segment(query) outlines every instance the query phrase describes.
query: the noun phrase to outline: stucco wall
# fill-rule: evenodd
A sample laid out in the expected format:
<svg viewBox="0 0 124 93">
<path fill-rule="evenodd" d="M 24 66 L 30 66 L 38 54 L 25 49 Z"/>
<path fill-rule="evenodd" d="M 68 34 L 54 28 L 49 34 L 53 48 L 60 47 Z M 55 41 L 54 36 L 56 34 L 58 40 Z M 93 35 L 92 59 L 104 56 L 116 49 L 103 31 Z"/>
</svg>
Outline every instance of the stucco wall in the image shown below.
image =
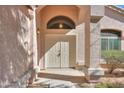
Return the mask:
<svg viewBox="0 0 124 93">
<path fill-rule="evenodd" d="M 45 31 L 46 33 L 47 26 L 47 22 L 52 18 L 58 16 L 66 16 L 73 20 L 76 24 L 77 23 L 78 17 L 78 7 L 74 6 L 60 5 L 51 5 L 44 7 L 40 12 L 40 18 L 39 18 L 41 22 L 41 25 L 40 25 Z"/>
<path fill-rule="evenodd" d="M 84 52 L 85 54 L 85 44 L 84 46 L 85 42 L 85 23 L 83 23 L 77 26 L 76 27 L 75 31 L 76 29 L 75 33 L 76 31 L 76 61 L 78 65 L 84 65 L 85 63 L 85 57 L 84 59 L 85 55 Z"/>
<path fill-rule="evenodd" d="M 100 23 L 101 21 L 101 29 L 111 29 L 120 30 L 124 32 L 124 22 L 120 22 L 120 21 L 112 18 L 108 16 L 104 16 L 101 20 Z M 124 20 L 123 18 L 122 20 Z"/>
<path fill-rule="evenodd" d="M 29 77 L 30 77 L 30 72 L 29 74 L 31 68 L 32 62 L 32 43 L 31 38 L 32 36 L 31 31 L 32 33 L 31 26 L 29 16 L 28 8 L 25 6 L 0 6 L 0 87 L 26 87 L 26 83 Z"/>
<path fill-rule="evenodd" d="M 91 16 L 104 16 L 104 5 L 92 5 L 90 6 L 91 8 Z"/>
<path fill-rule="evenodd" d="M 91 38 L 90 41 L 91 41 L 90 45 L 91 51 L 90 50 L 91 53 L 91 57 L 90 55 L 91 61 L 90 67 L 93 68 L 98 68 L 99 67 L 100 59 L 101 54 L 100 53 L 101 48 L 100 39 L 100 23 L 99 22 L 97 23 L 93 23 L 89 24 L 91 25 L 91 30 L 90 34 Z"/>
<path fill-rule="evenodd" d="M 123 40 L 124 42 L 123 36 L 124 38 L 124 22 L 120 22 L 120 21 L 115 19 L 108 16 L 104 16 L 101 20 L 100 22 L 101 24 L 101 29 L 111 29 L 119 31 L 121 31 L 121 42 L 122 40 L 121 45 L 121 50 L 123 50 L 124 52 L 124 44 Z M 124 20 L 123 18 L 122 20 Z"/>
</svg>

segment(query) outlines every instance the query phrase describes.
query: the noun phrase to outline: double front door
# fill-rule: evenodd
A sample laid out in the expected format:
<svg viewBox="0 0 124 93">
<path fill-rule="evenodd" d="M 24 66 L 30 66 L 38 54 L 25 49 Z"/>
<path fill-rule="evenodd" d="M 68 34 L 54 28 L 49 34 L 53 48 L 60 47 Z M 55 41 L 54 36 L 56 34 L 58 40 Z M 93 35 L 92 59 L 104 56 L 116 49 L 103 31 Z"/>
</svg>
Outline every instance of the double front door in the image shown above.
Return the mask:
<svg viewBox="0 0 124 93">
<path fill-rule="evenodd" d="M 46 64 L 47 68 L 57 68 L 55 67 L 60 68 L 65 67 L 69 67 L 69 42 L 66 42 L 61 41 L 54 43 L 49 49 L 46 54 L 46 55 L 45 59 L 46 57 L 45 61 L 46 59 Z"/>
<path fill-rule="evenodd" d="M 45 59 L 44 63 L 45 61 L 44 65 L 45 63 L 45 68 L 61 68 L 70 67 L 74 67 L 76 63 L 76 37 L 74 35 L 68 36 L 70 35 L 61 35 L 57 34 L 53 35 L 49 34 L 51 35 L 46 35 L 45 38 Z"/>
</svg>

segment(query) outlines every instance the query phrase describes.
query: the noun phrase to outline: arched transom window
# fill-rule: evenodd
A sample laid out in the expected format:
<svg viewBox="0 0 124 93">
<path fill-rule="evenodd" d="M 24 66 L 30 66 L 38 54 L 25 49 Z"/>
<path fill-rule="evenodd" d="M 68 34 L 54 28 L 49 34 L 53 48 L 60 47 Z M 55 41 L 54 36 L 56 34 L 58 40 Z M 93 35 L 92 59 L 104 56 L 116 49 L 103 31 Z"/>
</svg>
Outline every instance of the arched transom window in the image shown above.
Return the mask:
<svg viewBox="0 0 124 93">
<path fill-rule="evenodd" d="M 47 25 L 47 29 L 75 29 L 75 23 L 69 18 L 65 16 L 57 16 L 48 21 Z"/>
</svg>

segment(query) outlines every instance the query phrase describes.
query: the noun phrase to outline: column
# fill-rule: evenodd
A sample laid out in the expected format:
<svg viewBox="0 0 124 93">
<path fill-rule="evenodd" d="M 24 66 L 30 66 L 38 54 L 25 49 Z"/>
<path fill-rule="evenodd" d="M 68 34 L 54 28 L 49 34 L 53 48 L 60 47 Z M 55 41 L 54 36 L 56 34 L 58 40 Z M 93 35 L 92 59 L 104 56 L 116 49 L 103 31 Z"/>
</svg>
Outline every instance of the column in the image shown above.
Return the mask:
<svg viewBox="0 0 124 93">
<path fill-rule="evenodd" d="M 100 27 L 100 22 L 96 23 L 90 23 L 90 62 L 88 70 L 88 75 L 93 76 L 99 76 L 104 75 L 104 71 L 100 66 L 101 52 L 101 44 L 100 40 L 101 42 L 100 37 L 100 32 L 101 34 Z"/>
<path fill-rule="evenodd" d="M 36 13 L 35 8 L 36 10 L 35 6 L 32 6 L 33 11 L 32 9 L 32 11 L 28 11 L 30 12 L 31 19 L 32 23 L 31 21 L 32 25 L 31 29 L 33 29 L 33 33 L 32 31 L 33 35 L 33 68 L 36 68 L 38 66 L 37 53 L 37 37 L 36 24 L 36 16 L 35 11 Z"/>
</svg>

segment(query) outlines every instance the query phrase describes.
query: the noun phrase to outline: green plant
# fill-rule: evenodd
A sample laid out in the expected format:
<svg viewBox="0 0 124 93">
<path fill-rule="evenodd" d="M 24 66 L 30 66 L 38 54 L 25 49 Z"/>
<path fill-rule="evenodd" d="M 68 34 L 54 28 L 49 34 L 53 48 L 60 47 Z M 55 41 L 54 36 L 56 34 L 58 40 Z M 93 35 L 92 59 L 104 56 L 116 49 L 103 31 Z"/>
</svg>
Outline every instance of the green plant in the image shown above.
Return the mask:
<svg viewBox="0 0 124 93">
<path fill-rule="evenodd" d="M 104 58 L 107 63 L 108 66 L 107 66 L 110 74 L 112 74 L 113 71 L 117 68 L 124 68 L 124 52 L 122 51 L 118 51 L 112 50 L 110 51 L 102 51 L 102 58 Z"/>
<path fill-rule="evenodd" d="M 108 58 L 113 57 L 113 56 L 121 61 L 124 61 L 124 51 L 112 50 L 108 50 L 110 51 L 102 51 L 101 56 L 104 58 Z"/>
<path fill-rule="evenodd" d="M 106 82 L 102 83 L 104 82 L 96 84 L 95 88 L 123 88 L 124 86 L 123 84 L 117 83 Z"/>
</svg>

